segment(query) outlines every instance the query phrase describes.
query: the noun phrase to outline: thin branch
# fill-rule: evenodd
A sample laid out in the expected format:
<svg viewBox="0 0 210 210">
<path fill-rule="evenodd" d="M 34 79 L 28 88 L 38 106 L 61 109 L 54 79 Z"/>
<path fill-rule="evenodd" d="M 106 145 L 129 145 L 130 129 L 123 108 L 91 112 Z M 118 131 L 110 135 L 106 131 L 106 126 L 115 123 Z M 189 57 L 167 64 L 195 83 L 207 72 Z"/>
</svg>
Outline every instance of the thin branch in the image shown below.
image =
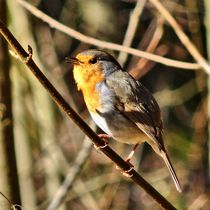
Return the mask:
<svg viewBox="0 0 210 210">
<path fill-rule="evenodd" d="M 10 75 L 11 73 L 11 67 L 10 58 L 8 50 L 8 46 L 4 39 L 1 36 L 0 41 L 0 104 L 4 107 L 1 111 L 0 115 L 0 165 L 1 175 L 0 182 L 1 190 L 9 192 L 9 197 L 13 202 L 21 204 L 20 191 L 20 186 L 18 174 L 18 170 L 16 160 L 17 162 L 15 151 L 14 125 L 13 106 L 12 88 Z M 7 1 L 3 0 L 0 0 L 0 19 L 6 23 L 8 22 L 7 13 Z"/>
<path fill-rule="evenodd" d="M 177 35 L 182 43 L 197 62 L 205 71 L 206 73 L 210 74 L 210 67 L 208 63 L 203 57 L 192 42 L 190 40 L 187 36 L 183 31 L 172 15 L 170 13 L 162 4 L 159 0 L 150 0 L 150 1 L 168 22 L 174 30 Z"/>
<path fill-rule="evenodd" d="M 131 46 L 138 24 L 139 20 L 140 20 L 140 16 L 143 10 L 144 6 L 146 2 L 146 0 L 137 0 L 137 1 L 136 5 L 131 14 L 130 17 L 128 24 L 128 25 L 122 45 L 127 47 Z M 123 66 L 126 61 L 128 54 L 123 52 L 120 52 L 118 58 L 119 63 Z"/>
<path fill-rule="evenodd" d="M 151 53 L 154 52 L 158 45 L 162 37 L 163 33 L 163 18 L 161 17 L 157 17 L 156 25 L 155 30 L 148 45 L 146 49 L 146 53 L 147 52 Z M 136 64 L 132 67 L 134 68 L 129 69 L 129 73 L 136 79 L 138 79 L 144 75 L 145 74 L 146 74 L 149 69 L 146 69 L 147 64 L 150 63 L 148 59 L 142 58 L 140 60 L 139 58 L 137 62 L 136 60 Z M 150 34 L 151 29 L 149 27 L 149 31 L 148 33 L 146 32 L 142 41 L 144 44 L 144 40 L 148 38 L 146 37 L 150 37 L 149 32 Z M 153 22 L 152 20 L 151 27 L 153 26 Z"/>
<path fill-rule="evenodd" d="M 82 149 L 79 153 L 76 159 L 74 164 L 69 170 L 66 177 L 61 186 L 60 186 L 53 199 L 50 203 L 47 209 L 48 210 L 56 210 L 62 203 L 66 197 L 67 194 L 72 185 L 77 177 L 81 171 L 81 170 L 86 162 L 87 159 L 90 153 L 92 146 L 88 140 L 87 142 L 87 138 L 85 138 L 83 144 Z"/>
<path fill-rule="evenodd" d="M 196 89 L 198 88 L 194 85 L 196 84 L 195 79 L 192 79 L 180 87 L 174 90 L 168 90 L 168 89 L 157 92 L 154 95 L 158 102 L 161 107 L 170 106 L 170 107 L 175 106 L 177 106 L 183 104 L 188 101 L 197 94 L 204 90 Z M 201 76 L 198 77 L 202 77 L 202 74 Z"/>
<path fill-rule="evenodd" d="M 120 45 L 114 43 L 102 41 L 83 34 L 71 28 L 64 25 L 52 18 L 47 15 L 30 4 L 23 0 L 17 0 L 23 7 L 29 11 L 34 15 L 50 25 L 50 27 L 55 28 L 60 31 L 82 42 L 86 43 L 103 48 L 111 49 L 113 50 L 125 52 L 136 56 L 143 57 L 156 62 L 161 63 L 165 65 L 171 66 L 173 67 L 185 69 L 185 70 L 200 69 L 201 67 L 199 64 L 195 63 L 191 63 L 174 60 L 149 53 Z"/>
<path fill-rule="evenodd" d="M 116 153 L 100 138 L 98 136 L 81 118 L 69 105 L 65 100 L 55 88 L 49 81 L 41 71 L 33 60 L 32 57 L 32 50 L 29 46 L 29 54 L 24 50 L 20 44 L 6 27 L 1 20 L 0 22 L 0 32 L 10 45 L 19 57 L 20 59 L 30 70 L 43 86 L 49 93 L 52 98 L 57 104 L 73 121 L 89 138 L 96 146 L 120 168 L 124 171 L 126 171 L 129 176 L 136 184 L 140 186 L 160 205 L 165 209 L 172 209 L 170 210 L 177 209 L 157 191 L 138 174 L 134 169 L 129 167 L 131 166 L 127 163 Z"/>
<path fill-rule="evenodd" d="M 9 203 L 12 210 L 16 210 L 21 209 L 21 210 L 24 208 L 20 205 L 16 204 L 12 204 L 12 202 L 5 196 L 7 195 L 5 195 L 1 192 L 0 191 L 0 195 L 2 195 L 8 203 Z M 18 208 L 17 209 L 17 207 L 18 207 Z"/>
</svg>

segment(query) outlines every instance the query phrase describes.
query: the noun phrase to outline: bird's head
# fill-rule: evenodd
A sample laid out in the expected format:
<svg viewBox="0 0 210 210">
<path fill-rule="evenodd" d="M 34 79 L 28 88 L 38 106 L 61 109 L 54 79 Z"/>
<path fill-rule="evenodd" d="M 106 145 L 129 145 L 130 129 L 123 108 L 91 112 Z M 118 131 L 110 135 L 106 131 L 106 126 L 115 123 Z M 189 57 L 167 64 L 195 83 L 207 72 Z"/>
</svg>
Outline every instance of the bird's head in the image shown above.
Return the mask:
<svg viewBox="0 0 210 210">
<path fill-rule="evenodd" d="M 97 83 L 102 81 L 109 75 L 113 72 L 117 70 L 121 69 L 121 67 L 114 57 L 108 53 L 100 50 L 92 49 L 91 50 L 87 50 L 80 53 L 76 56 L 77 57 L 71 58 L 73 57 L 67 58 L 67 62 L 71 62 L 74 66 L 73 75 L 78 87 L 78 89 L 82 89 L 83 90 L 88 87 L 92 85 L 96 85 Z"/>
</svg>

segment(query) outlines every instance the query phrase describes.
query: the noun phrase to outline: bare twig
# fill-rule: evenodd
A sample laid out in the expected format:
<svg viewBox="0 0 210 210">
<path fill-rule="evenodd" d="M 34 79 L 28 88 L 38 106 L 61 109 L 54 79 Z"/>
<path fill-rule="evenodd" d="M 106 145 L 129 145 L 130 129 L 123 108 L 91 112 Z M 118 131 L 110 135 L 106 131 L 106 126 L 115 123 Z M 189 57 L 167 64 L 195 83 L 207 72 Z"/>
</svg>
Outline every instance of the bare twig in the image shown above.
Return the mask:
<svg viewBox="0 0 210 210">
<path fill-rule="evenodd" d="M 162 37 L 163 33 L 163 18 L 161 17 L 157 17 L 156 25 L 155 30 L 151 39 L 146 49 L 146 52 L 153 53 L 158 45 Z M 144 75 L 149 69 L 145 69 L 144 67 L 148 64 L 148 62 L 151 63 L 151 61 L 149 62 L 149 60 L 144 58 L 140 58 L 142 59 L 138 59 L 138 61 L 136 61 L 134 66 L 130 69 L 129 68 L 129 73 L 136 79 L 138 79 Z M 144 38 L 142 41 L 144 45 L 144 39 L 146 39 L 147 39 L 148 35 L 148 33 L 152 30 L 150 29 L 149 28 L 149 32 L 144 35 Z M 151 26 L 153 26 L 153 22 L 152 20 Z"/>
<path fill-rule="evenodd" d="M 0 193 L 10 205 L 12 210 L 24 209 L 23 208 L 21 205 L 16 204 L 12 204 L 12 203 L 1 191 Z M 18 208 L 17 209 L 17 207 L 18 207 Z"/>
<path fill-rule="evenodd" d="M 154 95 L 158 102 L 161 107 L 170 106 L 177 106 L 184 103 L 189 100 L 194 96 L 204 90 L 197 89 L 195 85 L 195 79 L 192 79 L 180 87 L 174 90 L 163 90 L 155 93 Z M 201 77 L 200 75 L 199 77 Z"/>
<path fill-rule="evenodd" d="M 161 3 L 159 0 L 150 0 L 150 1 L 157 9 L 163 16 L 168 22 L 174 30 L 177 35 L 182 43 L 186 48 L 188 51 L 198 63 L 204 69 L 206 73 L 210 74 L 210 67 L 206 60 L 203 57 L 192 42 L 190 40 L 187 36 L 183 31 L 172 15 L 169 12 Z"/>
<path fill-rule="evenodd" d="M 4 39 L 0 36 L 0 101 L 1 107 L 0 120 L 0 167 L 1 175 L 0 182 L 1 190 L 9 193 L 9 197 L 13 202 L 21 204 L 20 191 L 20 187 L 19 183 L 18 170 L 16 160 L 15 147 L 14 130 L 13 105 L 12 88 L 10 75 L 11 73 L 11 68 L 10 57 L 8 51 L 8 46 Z M 0 19 L 6 23 L 7 23 L 7 1 L 0 0 Z"/>
<path fill-rule="evenodd" d="M 84 209 L 98 210 L 102 210 L 99 205 L 99 200 L 94 197 L 93 196 L 90 192 L 85 183 L 86 182 L 84 182 L 80 179 L 78 180 L 77 181 L 77 187 L 73 187 L 73 191 L 75 194 L 79 194 L 81 191 L 82 189 L 85 193 L 81 196 L 79 196 L 79 198 L 84 207 Z"/>
<path fill-rule="evenodd" d="M 84 165 L 85 164 L 91 150 L 92 146 L 89 141 L 86 140 L 88 139 L 84 139 L 84 143 L 83 144 L 82 149 L 79 153 L 76 159 L 74 164 L 69 170 L 65 179 L 62 184 L 59 188 L 56 194 L 53 199 L 50 203 L 47 209 L 48 210 L 56 210 L 64 200 L 67 194 L 67 193 L 72 186 L 72 185 L 77 177 L 81 171 L 81 167 L 82 169 Z"/>
<path fill-rule="evenodd" d="M 50 25 L 53 28 L 55 28 L 60 31 L 82 42 L 86 43 L 103 48 L 111 49 L 113 50 L 125 52 L 136 56 L 143 57 L 156 62 L 161 63 L 165 65 L 172 66 L 178 68 L 187 69 L 185 70 L 199 69 L 201 68 L 199 64 L 195 63 L 182 62 L 180 61 L 174 60 L 156 55 L 142 51 L 127 47 L 113 43 L 109 42 L 102 41 L 83 34 L 73 29 L 62 24 L 39 10 L 35 7 L 23 0 L 17 0 L 20 4 L 34 15 Z"/>
<path fill-rule="evenodd" d="M 146 2 L 146 0 L 137 0 L 137 1 L 136 5 L 131 14 L 130 17 L 128 24 L 128 26 L 125 35 L 124 40 L 122 44 L 123 46 L 130 47 L 132 43 L 137 28 L 141 13 L 142 13 L 144 6 Z M 128 53 L 120 52 L 118 58 L 119 63 L 123 66 L 126 61 Z"/>
<path fill-rule="evenodd" d="M 89 138 L 96 146 L 120 168 L 124 171 L 126 171 L 129 176 L 136 184 L 140 186 L 161 206 L 166 209 L 172 209 L 170 210 L 177 209 L 168 201 L 157 191 L 148 183 L 127 163 L 116 153 L 100 138 L 98 136 L 80 117 L 69 105 L 55 88 L 49 81 L 41 71 L 35 63 L 32 58 L 32 50 L 29 46 L 29 54 L 24 50 L 20 44 L 6 27 L 1 20 L 0 22 L 0 32 L 10 45 L 15 51 L 19 56 L 20 60 L 29 68 L 34 75 L 48 92 L 52 98 L 60 107 L 74 122 Z"/>
<path fill-rule="evenodd" d="M 205 194 L 202 194 L 198 195 L 198 197 L 194 199 L 194 200 L 188 208 L 188 210 L 195 210 L 205 208 L 204 206 L 208 201 L 209 200 L 207 196 Z"/>
<path fill-rule="evenodd" d="M 84 182 L 85 187 L 86 185 L 86 190 L 79 188 L 79 185 L 76 181 L 75 184 L 73 187 L 73 190 L 74 192 L 76 187 L 77 189 L 77 193 L 69 193 L 67 199 L 67 201 L 78 199 L 78 198 L 83 196 L 87 193 L 91 194 L 95 192 L 93 191 L 99 191 L 97 190 L 104 189 L 106 186 L 111 185 L 117 185 L 123 180 L 119 179 L 119 176 L 112 176 L 113 172 L 105 172 L 95 177 L 91 177 L 90 179 Z M 115 170 L 116 172 L 116 169 Z"/>
</svg>

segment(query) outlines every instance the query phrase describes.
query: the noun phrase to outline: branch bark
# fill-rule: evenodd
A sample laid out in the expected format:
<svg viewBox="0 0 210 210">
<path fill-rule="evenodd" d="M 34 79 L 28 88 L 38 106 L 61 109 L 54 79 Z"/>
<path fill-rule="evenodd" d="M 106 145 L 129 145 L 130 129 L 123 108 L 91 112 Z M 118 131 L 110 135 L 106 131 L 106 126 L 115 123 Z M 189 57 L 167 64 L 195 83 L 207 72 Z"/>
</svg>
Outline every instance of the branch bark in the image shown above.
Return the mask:
<svg viewBox="0 0 210 210">
<path fill-rule="evenodd" d="M 10 72 L 10 61 L 8 51 L 8 46 L 6 42 L 1 37 L 0 39 L 0 97 L 0 160 L 1 180 L 2 180 L 1 184 L 1 188 L 8 196 L 12 203 L 21 204 L 20 197 L 19 185 L 17 169 L 15 151 L 14 141 L 13 126 L 12 103 L 11 89 Z M 6 14 L 6 0 L 0 0 L 0 18 L 6 22 L 7 21 Z"/>
<path fill-rule="evenodd" d="M 159 0 L 150 0 L 150 1 L 156 8 L 161 14 L 168 22 L 171 26 L 182 43 L 186 48 L 188 51 L 197 62 L 203 69 L 207 74 L 210 74 L 210 65 L 200 53 L 198 50 L 188 37 L 183 31 L 180 26 L 175 19 L 163 5 Z"/>
<path fill-rule="evenodd" d="M 114 43 L 104 41 L 88 36 L 85 35 L 67 26 L 62 24 L 44 13 L 24 0 L 17 0 L 23 7 L 29 11 L 34 15 L 50 25 L 50 27 L 55 28 L 60 31 L 82 42 L 86 43 L 103 48 L 114 50 L 131 54 L 136 56 L 145 58 L 151 60 L 155 62 L 161 63 L 165 65 L 170 66 L 177 68 L 181 68 L 185 70 L 194 70 L 202 68 L 199 64 L 195 63 L 184 62 L 171 59 L 157 55 L 139 50 Z"/>
</svg>

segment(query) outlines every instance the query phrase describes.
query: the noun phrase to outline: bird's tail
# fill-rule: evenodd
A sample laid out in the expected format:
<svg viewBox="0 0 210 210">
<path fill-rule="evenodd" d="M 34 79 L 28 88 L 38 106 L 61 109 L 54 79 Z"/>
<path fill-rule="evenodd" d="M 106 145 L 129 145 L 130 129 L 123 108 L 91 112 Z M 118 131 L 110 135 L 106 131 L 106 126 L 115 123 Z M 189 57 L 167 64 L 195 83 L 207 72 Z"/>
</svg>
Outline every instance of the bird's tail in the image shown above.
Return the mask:
<svg viewBox="0 0 210 210">
<path fill-rule="evenodd" d="M 180 184 L 177 176 L 174 169 L 168 156 L 166 152 L 162 150 L 161 152 L 161 156 L 163 159 L 167 167 L 168 168 L 172 178 L 175 184 L 176 188 L 178 192 L 182 192 Z"/>
</svg>

